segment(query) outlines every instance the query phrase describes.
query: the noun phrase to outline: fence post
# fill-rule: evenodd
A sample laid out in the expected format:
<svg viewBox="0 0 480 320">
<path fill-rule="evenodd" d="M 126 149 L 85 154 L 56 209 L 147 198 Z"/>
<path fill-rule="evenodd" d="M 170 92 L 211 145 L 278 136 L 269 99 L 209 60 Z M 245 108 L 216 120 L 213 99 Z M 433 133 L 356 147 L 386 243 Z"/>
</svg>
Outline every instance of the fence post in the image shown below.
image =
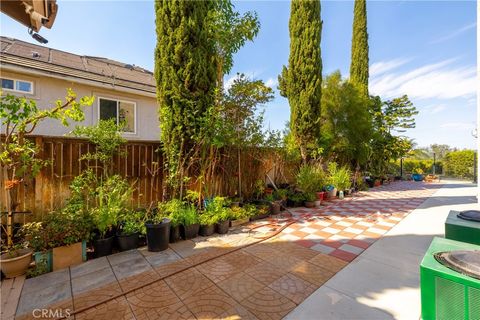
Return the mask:
<svg viewBox="0 0 480 320">
<path fill-rule="evenodd" d="M 32 212 L 35 216 L 37 212 L 40 212 L 42 216 L 40 217 L 43 219 L 43 182 L 43 168 L 36 176 L 34 179 L 35 191 L 35 195 L 34 208 L 32 208 Z M 39 151 L 38 158 L 44 160 L 44 154 L 43 137 L 38 135 L 35 139 L 35 144 Z"/>
</svg>

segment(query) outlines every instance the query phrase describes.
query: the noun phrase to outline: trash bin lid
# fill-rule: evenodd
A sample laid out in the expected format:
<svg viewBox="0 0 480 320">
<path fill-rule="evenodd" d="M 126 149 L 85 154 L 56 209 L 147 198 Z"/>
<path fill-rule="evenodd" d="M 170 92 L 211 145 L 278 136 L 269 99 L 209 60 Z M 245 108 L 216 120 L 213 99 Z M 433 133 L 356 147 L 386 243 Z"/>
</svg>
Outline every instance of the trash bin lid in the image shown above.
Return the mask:
<svg viewBox="0 0 480 320">
<path fill-rule="evenodd" d="M 439 252 L 434 254 L 435 259 L 445 266 L 453 270 L 463 274 L 480 280 L 480 250 L 457 250 L 459 251 Z"/>
<path fill-rule="evenodd" d="M 468 210 L 464 211 L 461 211 L 457 216 L 462 219 L 467 220 L 480 222 L 480 211 L 478 210 Z"/>
</svg>

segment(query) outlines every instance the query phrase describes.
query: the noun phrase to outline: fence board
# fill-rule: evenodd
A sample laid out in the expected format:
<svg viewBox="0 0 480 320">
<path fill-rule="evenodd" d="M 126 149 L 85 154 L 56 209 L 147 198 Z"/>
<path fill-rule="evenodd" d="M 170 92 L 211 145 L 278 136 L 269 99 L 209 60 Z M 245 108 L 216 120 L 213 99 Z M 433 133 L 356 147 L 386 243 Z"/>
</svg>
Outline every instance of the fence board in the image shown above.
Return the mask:
<svg viewBox="0 0 480 320">
<path fill-rule="evenodd" d="M 95 146 L 83 139 L 59 137 L 31 136 L 40 149 L 39 157 L 51 162 L 40 172 L 36 178 L 21 185 L 20 190 L 21 210 L 34 212 L 33 219 L 38 219 L 48 212 L 63 207 L 69 195 L 69 186 L 74 177 L 89 168 L 101 175 L 102 169 L 95 160 L 82 160 L 83 155 L 95 152 Z M 135 142 L 131 141 L 120 148 L 122 152 L 112 160 L 113 173 L 127 178 L 129 182 L 135 183 L 136 189 L 132 196 L 131 205 L 137 207 L 144 207 L 149 206 L 151 202 L 162 201 L 164 189 L 163 180 L 163 160 L 159 142 Z M 276 162 L 266 150 L 246 151 L 241 154 L 242 182 L 242 192 L 244 196 L 251 196 L 256 179 L 265 179 L 267 173 L 277 182 L 285 182 L 285 177 L 290 178 L 289 173 L 285 174 L 284 164 Z M 233 148 L 226 148 L 218 151 L 220 156 L 214 171 L 214 178 L 209 188 L 210 193 L 221 195 L 234 195 L 238 187 L 238 165 L 237 150 Z M 6 192 L 0 192 L 0 209 L 6 212 Z M 0 167 L 0 186 L 3 191 L 3 171 Z M 198 190 L 200 186 L 193 183 L 189 186 Z M 196 172 L 190 172 L 194 177 Z"/>
</svg>

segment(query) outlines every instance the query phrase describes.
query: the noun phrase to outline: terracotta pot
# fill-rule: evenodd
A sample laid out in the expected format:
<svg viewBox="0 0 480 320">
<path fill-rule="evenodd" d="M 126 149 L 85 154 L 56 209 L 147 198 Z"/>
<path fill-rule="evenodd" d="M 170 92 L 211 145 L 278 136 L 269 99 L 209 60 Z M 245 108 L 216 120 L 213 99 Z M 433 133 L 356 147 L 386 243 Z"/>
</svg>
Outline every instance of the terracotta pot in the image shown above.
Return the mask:
<svg viewBox="0 0 480 320">
<path fill-rule="evenodd" d="M 321 204 L 321 200 L 316 200 L 314 201 L 315 205 L 316 208 L 320 208 Z"/>
<path fill-rule="evenodd" d="M 32 256 L 33 252 L 31 249 L 19 249 L 18 252 L 18 256 L 10 258 L 9 253 L 5 253 L 0 256 L 0 260 L 1 270 L 6 278 L 13 278 L 25 274 L 32 260 Z"/>
<path fill-rule="evenodd" d="M 83 262 L 83 258 L 82 241 L 74 244 L 66 246 L 57 247 L 52 249 L 53 265 L 53 271 L 59 270 L 65 268 L 79 264 Z"/>
<path fill-rule="evenodd" d="M 374 187 L 377 187 L 381 185 L 381 181 L 379 180 L 375 180 L 374 185 Z"/>
</svg>

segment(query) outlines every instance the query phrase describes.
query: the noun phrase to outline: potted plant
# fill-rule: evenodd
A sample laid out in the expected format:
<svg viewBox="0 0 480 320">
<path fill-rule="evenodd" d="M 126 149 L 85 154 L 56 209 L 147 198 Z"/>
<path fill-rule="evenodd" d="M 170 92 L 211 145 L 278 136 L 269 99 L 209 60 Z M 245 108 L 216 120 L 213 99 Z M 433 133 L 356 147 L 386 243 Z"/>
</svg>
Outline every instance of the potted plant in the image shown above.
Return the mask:
<svg viewBox="0 0 480 320">
<path fill-rule="evenodd" d="M 280 202 L 276 201 L 273 195 L 274 194 L 267 194 L 265 197 L 265 201 L 270 204 L 271 212 L 272 215 L 275 215 L 280 214 L 281 210 L 281 206 Z"/>
<path fill-rule="evenodd" d="M 282 211 L 282 206 L 286 206 L 286 204 L 288 197 L 288 190 L 286 189 L 278 189 L 274 191 L 273 195 L 276 203 L 278 203 L 278 212 Z"/>
<path fill-rule="evenodd" d="M 222 207 L 221 209 L 216 212 L 216 217 L 217 221 L 215 225 L 215 229 L 218 234 L 225 234 L 227 233 L 229 229 L 231 213 L 231 209 L 229 208 Z"/>
<path fill-rule="evenodd" d="M 350 188 L 351 184 L 351 172 L 348 168 L 344 166 L 337 169 L 332 179 L 332 181 L 337 187 L 339 191 L 339 198 L 342 199 L 344 198 L 344 192 Z"/>
<path fill-rule="evenodd" d="M 217 220 L 216 216 L 210 211 L 204 211 L 203 213 L 199 215 L 199 224 L 200 222 L 199 234 L 202 236 L 208 236 L 212 235 L 215 231 L 215 224 Z"/>
<path fill-rule="evenodd" d="M 324 175 L 322 167 L 319 165 L 314 165 L 308 164 L 301 166 L 296 176 L 297 185 L 301 191 L 303 191 L 305 198 L 305 202 L 308 202 L 308 207 L 314 207 L 316 199 L 318 202 L 317 192 L 322 189 L 322 185 L 324 184 Z"/>
<path fill-rule="evenodd" d="M 199 228 L 199 224 L 198 215 L 196 210 L 194 206 L 190 205 L 183 205 L 181 209 L 181 219 L 180 230 L 181 236 L 184 240 L 195 238 L 198 234 Z"/>
<path fill-rule="evenodd" d="M 412 179 L 415 181 L 420 182 L 418 181 L 423 181 L 423 173 L 424 173 L 422 169 L 420 168 L 416 168 L 413 170 Z"/>
<path fill-rule="evenodd" d="M 230 223 L 231 213 L 231 208 L 228 207 L 228 202 L 226 198 L 218 196 L 213 198 L 206 204 L 204 214 L 206 213 L 211 216 L 211 221 L 215 221 L 215 231 L 220 234 L 224 234 L 228 232 Z"/>
<path fill-rule="evenodd" d="M 45 272 L 52 272 L 52 251 L 49 247 L 49 243 L 48 234 L 44 229 L 42 222 L 31 222 L 23 225 L 20 230 L 19 235 L 25 239 L 27 246 L 33 250 L 33 257 L 35 262 L 35 266 L 40 265 L 44 265 Z"/>
<path fill-rule="evenodd" d="M 52 248 L 52 267 L 53 271 L 58 270 L 79 264 L 86 259 L 86 241 L 90 236 L 90 232 L 92 228 L 92 223 L 90 215 L 82 211 L 77 211 L 71 212 L 72 208 L 67 205 L 61 212 L 52 212 L 45 217 L 43 223 L 45 230 L 49 237 L 49 247 Z"/>
<path fill-rule="evenodd" d="M 230 225 L 231 227 L 235 227 L 249 222 L 250 215 L 250 211 L 248 210 L 244 207 L 232 207 L 230 211 L 231 216 L 230 219 Z M 247 204 L 247 208 L 251 208 L 248 206 Z"/>
<path fill-rule="evenodd" d="M 312 192 L 305 192 L 304 195 L 305 201 L 304 203 L 306 208 L 311 208 L 315 207 L 316 194 Z"/>
<path fill-rule="evenodd" d="M 115 232 L 114 228 L 116 228 L 121 213 L 130 199 L 133 190 L 126 180 L 118 175 L 114 175 L 104 179 L 96 189 L 98 205 L 92 210 L 92 214 L 97 233 L 93 241 L 94 248 L 96 257 L 108 255 L 112 253 L 113 244 Z"/>
<path fill-rule="evenodd" d="M 155 252 L 163 251 L 167 249 L 169 244 L 170 236 L 170 226 L 171 220 L 162 214 L 161 210 L 147 210 L 145 218 L 146 235 L 147 245 L 148 251 Z"/>
<path fill-rule="evenodd" d="M 3 272 L 10 277 L 24 274 L 32 258 L 32 250 L 18 247 L 13 241 L 13 225 L 14 215 L 21 202 L 18 197 L 21 185 L 30 178 L 34 178 L 48 162 L 38 157 L 40 150 L 27 135 L 34 131 L 37 125 L 46 119 L 59 119 L 63 124 L 68 125 L 70 120 L 81 121 L 85 118 L 82 108 L 93 103 L 93 97 L 83 97 L 78 103 L 76 94 L 69 89 L 64 103 L 59 99 L 52 108 L 37 108 L 35 100 L 28 100 L 24 97 L 15 96 L 10 94 L 0 95 L 0 125 L 4 130 L 0 139 L 0 165 L 4 174 L 3 178 L 6 203 L 7 214 L 6 219 L 6 240 L 7 252 L 1 255 L 1 267 Z"/>
<path fill-rule="evenodd" d="M 32 260 L 33 249 L 27 248 L 21 245 L 17 244 L 10 247 L 8 251 L 0 255 L 0 263 L 1 271 L 5 276 L 7 278 L 13 278 L 25 274 Z"/>
<path fill-rule="evenodd" d="M 183 208 L 184 204 L 181 200 L 177 199 L 172 199 L 165 202 L 159 202 L 158 207 L 155 212 L 155 214 L 159 214 L 164 217 L 168 217 L 170 221 L 169 242 L 174 243 L 181 239 L 180 226 L 182 224 L 182 220 Z"/>
<path fill-rule="evenodd" d="M 146 232 L 144 221 L 144 215 L 141 211 L 135 210 L 126 210 L 122 215 L 121 221 L 118 229 L 116 235 L 117 243 L 119 251 L 125 251 L 134 249 L 138 247 L 139 239 L 140 234 L 145 234 Z"/>
<path fill-rule="evenodd" d="M 298 207 L 303 205 L 305 200 L 305 197 L 303 193 L 298 191 L 292 191 L 288 196 L 287 205 L 289 205 L 291 207 Z"/>
<path fill-rule="evenodd" d="M 252 221 L 266 218 L 270 216 L 270 208 L 268 205 L 262 204 L 264 205 L 257 205 L 255 214 L 250 217 L 251 222 Z"/>
</svg>

